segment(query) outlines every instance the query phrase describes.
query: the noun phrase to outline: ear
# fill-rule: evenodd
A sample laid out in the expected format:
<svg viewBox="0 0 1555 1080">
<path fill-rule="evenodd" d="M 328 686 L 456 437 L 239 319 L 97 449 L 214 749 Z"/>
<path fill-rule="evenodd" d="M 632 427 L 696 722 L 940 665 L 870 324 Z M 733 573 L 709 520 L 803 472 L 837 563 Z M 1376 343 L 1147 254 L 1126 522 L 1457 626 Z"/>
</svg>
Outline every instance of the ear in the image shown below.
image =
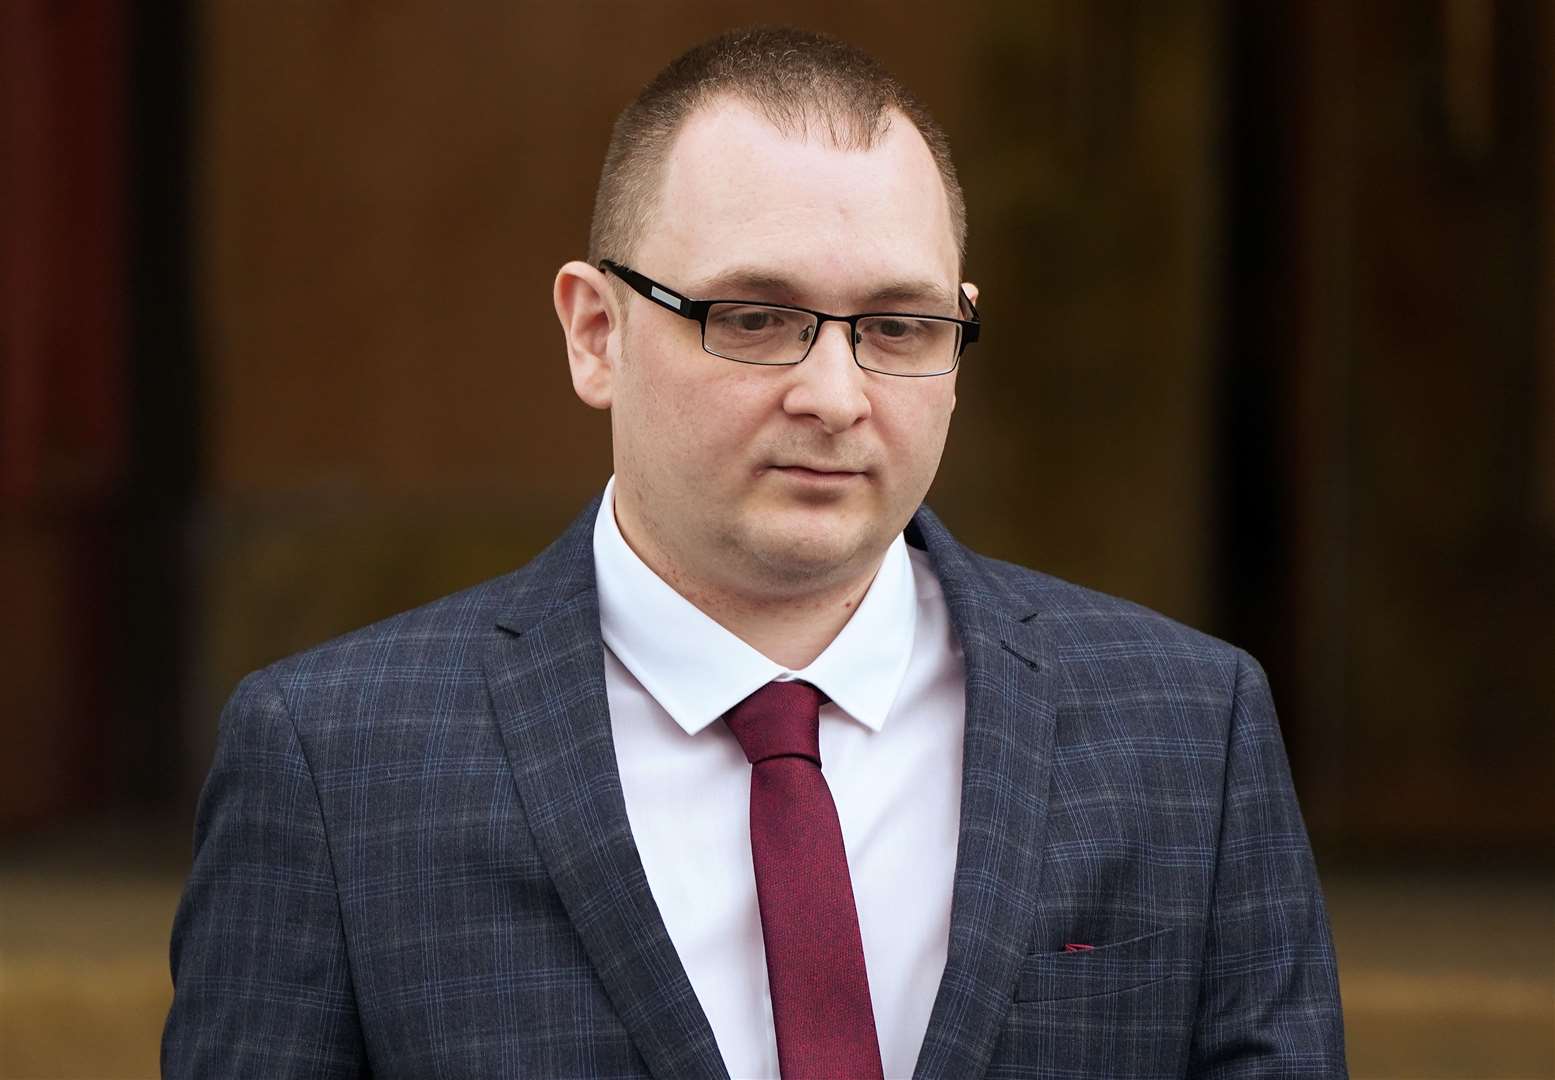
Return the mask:
<svg viewBox="0 0 1555 1080">
<path fill-rule="evenodd" d="M 611 349 L 612 335 L 618 324 L 616 300 L 603 273 L 587 263 L 573 260 L 560 267 L 553 286 L 553 302 L 565 336 L 572 382 L 577 396 L 586 404 L 597 409 L 608 409 L 612 401 L 613 356 Z"/>
<path fill-rule="evenodd" d="M 979 299 L 979 289 L 975 283 L 963 282 L 960 286 L 974 306 Z M 957 399 L 954 392 L 954 381 L 952 385 L 951 408 L 953 412 Z M 951 373 L 950 377 L 953 381 L 959 373 L 959 364 L 957 370 Z"/>
</svg>

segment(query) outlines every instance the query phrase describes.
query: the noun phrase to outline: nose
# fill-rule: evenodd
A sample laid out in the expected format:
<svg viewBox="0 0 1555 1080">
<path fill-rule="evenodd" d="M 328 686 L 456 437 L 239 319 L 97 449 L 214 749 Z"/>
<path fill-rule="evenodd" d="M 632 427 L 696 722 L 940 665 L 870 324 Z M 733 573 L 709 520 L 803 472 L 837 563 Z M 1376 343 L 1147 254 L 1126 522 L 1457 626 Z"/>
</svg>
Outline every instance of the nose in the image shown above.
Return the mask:
<svg viewBox="0 0 1555 1080">
<path fill-rule="evenodd" d="M 784 410 L 792 416 L 814 415 L 828 434 L 838 434 L 871 415 L 872 407 L 866 392 L 867 373 L 855 363 L 848 323 L 821 323 L 814 344 L 806 358 L 793 368 L 794 380 L 783 400 Z"/>
</svg>

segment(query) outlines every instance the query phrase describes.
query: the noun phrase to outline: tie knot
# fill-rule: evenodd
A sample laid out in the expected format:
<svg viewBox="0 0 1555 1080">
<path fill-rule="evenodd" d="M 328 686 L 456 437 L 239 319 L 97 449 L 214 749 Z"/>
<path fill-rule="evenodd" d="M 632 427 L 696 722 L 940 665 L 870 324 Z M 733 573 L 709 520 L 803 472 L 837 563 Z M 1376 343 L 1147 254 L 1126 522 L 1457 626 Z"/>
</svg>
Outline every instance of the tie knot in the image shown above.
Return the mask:
<svg viewBox="0 0 1555 1080">
<path fill-rule="evenodd" d="M 818 768 L 821 764 L 818 739 L 819 707 L 828 699 L 821 691 L 809 683 L 797 681 L 775 681 L 765 685 L 739 703 L 724 716 L 751 765 L 776 757 L 797 756 L 810 759 Z"/>
</svg>

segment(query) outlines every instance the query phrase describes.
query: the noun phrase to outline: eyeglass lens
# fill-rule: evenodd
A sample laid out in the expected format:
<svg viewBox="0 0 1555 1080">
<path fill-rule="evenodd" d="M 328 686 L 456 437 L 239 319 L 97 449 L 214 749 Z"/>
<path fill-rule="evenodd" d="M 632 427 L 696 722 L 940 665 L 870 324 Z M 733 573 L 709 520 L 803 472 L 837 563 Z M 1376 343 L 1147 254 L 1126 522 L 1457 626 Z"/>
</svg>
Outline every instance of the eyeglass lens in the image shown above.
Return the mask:
<svg viewBox="0 0 1555 1080">
<path fill-rule="evenodd" d="M 805 312 L 782 308 L 743 304 L 714 304 L 708 310 L 704 335 L 704 348 L 724 358 L 757 364 L 794 364 L 805 358 L 817 329 L 819 320 Z M 858 362 L 864 367 L 892 374 L 924 375 L 945 372 L 956 366 L 961 327 L 953 322 L 899 315 L 860 318 L 853 346 Z"/>
</svg>

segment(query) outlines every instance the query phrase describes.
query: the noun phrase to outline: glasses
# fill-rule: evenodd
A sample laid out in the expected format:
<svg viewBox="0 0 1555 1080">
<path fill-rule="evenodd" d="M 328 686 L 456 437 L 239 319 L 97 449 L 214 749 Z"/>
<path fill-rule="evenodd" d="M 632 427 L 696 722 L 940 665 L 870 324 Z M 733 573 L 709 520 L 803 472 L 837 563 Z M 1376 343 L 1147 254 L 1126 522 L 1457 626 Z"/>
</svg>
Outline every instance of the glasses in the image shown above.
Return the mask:
<svg viewBox="0 0 1555 1080">
<path fill-rule="evenodd" d="M 713 355 L 736 362 L 768 366 L 796 365 L 808 357 L 823 323 L 833 321 L 847 324 L 855 362 L 863 369 L 893 376 L 922 377 L 947 374 L 956 368 L 964 348 L 977 340 L 981 323 L 975 306 L 963 289 L 958 296 L 971 314 L 971 319 L 889 312 L 871 312 L 842 316 L 803 308 L 738 300 L 692 299 L 612 260 L 602 260 L 598 269 L 614 274 L 643 297 L 701 326 L 703 350 Z"/>
</svg>

